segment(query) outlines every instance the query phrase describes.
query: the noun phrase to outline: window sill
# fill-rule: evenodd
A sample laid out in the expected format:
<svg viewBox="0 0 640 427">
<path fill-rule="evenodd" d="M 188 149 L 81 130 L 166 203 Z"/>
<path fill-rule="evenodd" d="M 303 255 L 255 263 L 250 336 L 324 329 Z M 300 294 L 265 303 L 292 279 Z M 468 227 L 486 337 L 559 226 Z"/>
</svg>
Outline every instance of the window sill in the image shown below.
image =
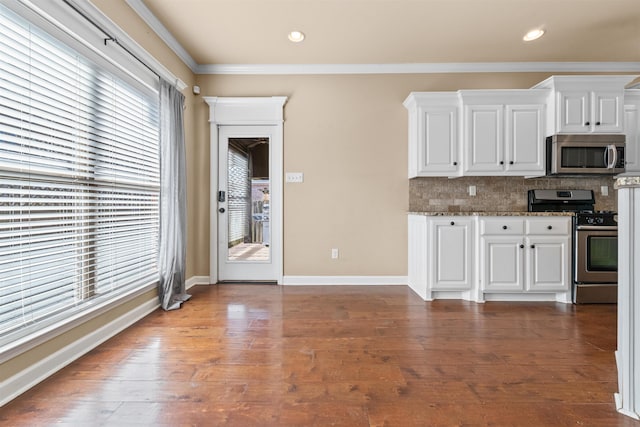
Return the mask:
<svg viewBox="0 0 640 427">
<path fill-rule="evenodd" d="M 12 359 L 73 329 L 141 295 L 157 288 L 157 283 L 153 283 L 127 292 L 111 300 L 102 302 L 97 304 L 93 307 L 73 315 L 68 318 L 43 328 L 35 333 L 26 336 L 0 347 L 0 364 Z"/>
</svg>

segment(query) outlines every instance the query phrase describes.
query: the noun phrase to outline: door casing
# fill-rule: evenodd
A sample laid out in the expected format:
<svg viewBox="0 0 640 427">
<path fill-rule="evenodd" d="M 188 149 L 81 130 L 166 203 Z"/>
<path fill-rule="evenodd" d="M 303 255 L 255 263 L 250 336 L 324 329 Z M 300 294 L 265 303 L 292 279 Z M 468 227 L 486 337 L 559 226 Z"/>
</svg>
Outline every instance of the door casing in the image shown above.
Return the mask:
<svg viewBox="0 0 640 427">
<path fill-rule="evenodd" d="M 282 284 L 283 271 L 283 236 L 284 232 L 283 211 L 283 135 L 284 107 L 288 97 L 280 96 L 272 97 L 202 97 L 209 106 L 210 140 L 210 201 L 209 282 L 213 284 L 218 283 L 219 278 L 218 253 L 218 204 L 217 199 L 219 168 L 219 130 L 221 126 L 273 126 L 271 136 L 271 189 L 275 203 L 271 202 L 271 223 L 278 231 L 272 234 L 272 249 L 271 254 L 276 270 L 276 280 L 278 284 Z"/>
</svg>

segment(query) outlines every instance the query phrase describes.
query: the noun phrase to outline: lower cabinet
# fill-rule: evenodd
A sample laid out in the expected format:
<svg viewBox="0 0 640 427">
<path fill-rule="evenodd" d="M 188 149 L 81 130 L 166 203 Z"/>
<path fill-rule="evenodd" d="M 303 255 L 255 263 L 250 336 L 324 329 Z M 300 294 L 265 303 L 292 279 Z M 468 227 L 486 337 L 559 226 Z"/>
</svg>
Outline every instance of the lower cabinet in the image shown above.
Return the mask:
<svg viewBox="0 0 640 427">
<path fill-rule="evenodd" d="M 474 220 L 470 217 L 459 216 L 453 217 L 414 215 L 409 215 L 409 259 L 408 278 L 409 286 L 425 300 L 430 300 L 438 298 L 454 298 L 473 299 L 470 293 L 474 285 L 474 224 Z"/>
<path fill-rule="evenodd" d="M 533 294 L 540 293 L 556 294 L 556 300 L 570 302 L 570 271 L 571 241 L 570 237 L 571 223 L 570 217 L 545 217 L 522 219 L 511 217 L 480 218 L 480 275 L 480 286 L 482 294 L 505 293 Z"/>
<path fill-rule="evenodd" d="M 534 217 L 502 216 L 498 217 L 409 215 L 409 286 L 425 300 L 444 298 L 451 299 L 466 299 L 480 302 L 486 300 L 550 300 L 570 302 L 571 217 Z"/>
</svg>

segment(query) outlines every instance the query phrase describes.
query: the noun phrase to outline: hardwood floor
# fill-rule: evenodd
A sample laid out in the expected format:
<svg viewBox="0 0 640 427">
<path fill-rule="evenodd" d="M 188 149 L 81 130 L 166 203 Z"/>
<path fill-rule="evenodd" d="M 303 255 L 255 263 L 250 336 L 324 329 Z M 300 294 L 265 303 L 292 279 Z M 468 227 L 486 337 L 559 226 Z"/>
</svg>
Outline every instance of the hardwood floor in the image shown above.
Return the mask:
<svg viewBox="0 0 640 427">
<path fill-rule="evenodd" d="M 197 286 L 190 290 L 194 297 L 175 312 L 156 311 L 0 410 L 1 426 L 135 426 L 403 426 L 636 426 L 640 423 L 616 413 L 612 394 L 618 389 L 614 353 L 616 345 L 616 305 L 577 306 L 552 303 L 475 303 L 456 301 L 424 302 L 407 287 L 289 287 L 262 285 Z"/>
</svg>

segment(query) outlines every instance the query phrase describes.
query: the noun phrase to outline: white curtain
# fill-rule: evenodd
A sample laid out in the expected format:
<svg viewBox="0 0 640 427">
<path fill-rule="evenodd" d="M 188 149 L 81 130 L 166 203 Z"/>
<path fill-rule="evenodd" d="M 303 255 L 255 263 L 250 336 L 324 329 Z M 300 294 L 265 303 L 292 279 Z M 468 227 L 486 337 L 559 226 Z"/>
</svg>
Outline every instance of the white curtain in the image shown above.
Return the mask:
<svg viewBox="0 0 640 427">
<path fill-rule="evenodd" d="M 160 202 L 159 253 L 158 257 L 159 279 L 159 296 L 162 308 L 166 310 L 179 309 L 183 302 L 190 298 L 185 289 L 186 231 L 186 174 L 183 119 L 184 97 L 171 83 L 162 80 L 160 87 Z"/>
</svg>

